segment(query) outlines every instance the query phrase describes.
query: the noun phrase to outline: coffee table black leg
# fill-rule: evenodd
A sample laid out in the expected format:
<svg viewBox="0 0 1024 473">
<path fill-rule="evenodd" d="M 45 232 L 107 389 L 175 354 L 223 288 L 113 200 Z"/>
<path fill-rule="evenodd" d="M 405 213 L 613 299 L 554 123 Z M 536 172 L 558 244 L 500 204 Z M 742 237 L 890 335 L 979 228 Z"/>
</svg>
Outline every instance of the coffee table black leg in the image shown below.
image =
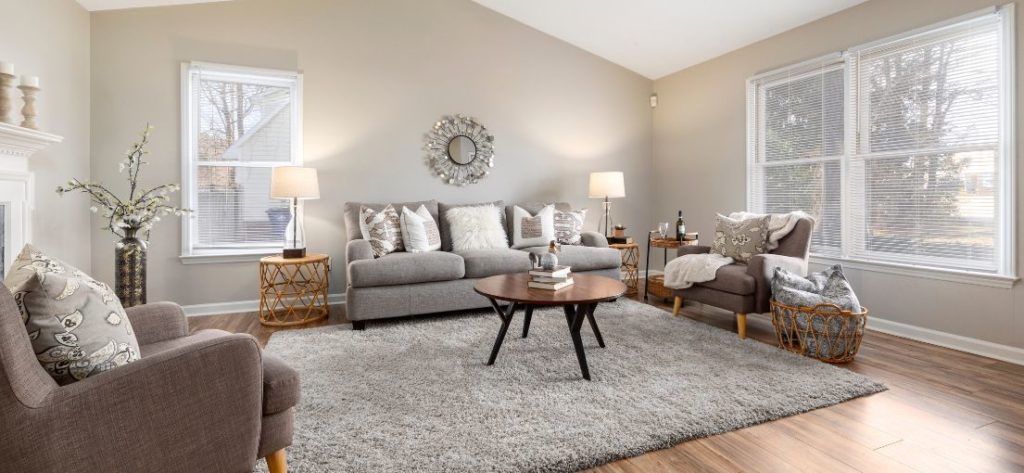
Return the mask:
<svg viewBox="0 0 1024 473">
<path fill-rule="evenodd" d="M 594 314 L 597 304 L 590 304 L 585 306 L 586 316 L 589 322 L 593 332 L 597 340 L 600 347 L 605 349 L 605 344 L 602 336 L 595 319 Z"/>
<path fill-rule="evenodd" d="M 527 338 L 528 333 L 532 319 L 533 307 L 532 305 L 527 305 L 525 308 L 525 312 L 524 323 L 523 327 L 522 338 Z"/>
<path fill-rule="evenodd" d="M 518 303 L 512 303 L 508 305 L 506 310 L 502 310 L 498 303 L 495 299 L 490 299 L 490 302 L 495 311 L 502 320 L 502 324 L 500 328 L 487 364 L 488 365 L 493 365 L 495 361 L 516 309 L 518 307 Z"/>
<path fill-rule="evenodd" d="M 583 378 L 587 380 L 591 380 L 580 333 L 583 321 L 588 311 L 585 305 L 581 304 L 578 308 L 571 305 L 562 306 L 569 324 L 570 333 L 581 370 Z"/>
</svg>

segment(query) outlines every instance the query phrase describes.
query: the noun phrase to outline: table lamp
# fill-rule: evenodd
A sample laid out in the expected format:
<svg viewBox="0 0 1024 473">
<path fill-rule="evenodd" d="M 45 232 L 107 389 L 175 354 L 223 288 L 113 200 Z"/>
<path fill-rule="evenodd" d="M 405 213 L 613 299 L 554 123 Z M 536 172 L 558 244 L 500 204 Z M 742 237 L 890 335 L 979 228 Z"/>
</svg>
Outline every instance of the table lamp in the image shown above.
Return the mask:
<svg viewBox="0 0 1024 473">
<path fill-rule="evenodd" d="M 291 218 L 285 230 L 285 240 L 282 257 L 287 258 L 303 258 L 306 254 L 306 245 L 302 217 L 299 211 L 299 200 L 319 199 L 319 189 L 316 169 L 292 166 L 273 167 L 271 179 L 271 197 L 278 199 L 290 199 Z"/>
<path fill-rule="evenodd" d="M 589 198 L 603 198 L 604 213 L 603 218 L 606 237 L 610 235 L 611 218 L 610 213 L 610 198 L 621 198 L 625 197 L 624 184 L 624 176 L 622 172 L 594 172 L 590 174 L 589 185 Z M 598 231 L 600 232 L 602 222 L 598 221 Z"/>
</svg>

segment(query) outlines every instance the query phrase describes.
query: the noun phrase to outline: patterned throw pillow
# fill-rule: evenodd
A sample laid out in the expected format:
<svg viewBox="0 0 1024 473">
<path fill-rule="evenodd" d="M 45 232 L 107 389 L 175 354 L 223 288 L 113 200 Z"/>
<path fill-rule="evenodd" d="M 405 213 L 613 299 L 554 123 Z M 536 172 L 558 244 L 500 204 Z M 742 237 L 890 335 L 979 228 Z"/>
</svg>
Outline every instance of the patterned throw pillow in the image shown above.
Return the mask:
<svg viewBox="0 0 1024 473">
<path fill-rule="evenodd" d="M 80 270 L 48 255 L 27 244 L 14 262 L 4 282 L 14 295 L 38 360 L 49 374 L 62 386 L 140 359 L 139 346 L 125 311 L 113 291 L 106 285 L 90 277 Z"/>
<path fill-rule="evenodd" d="M 441 246 L 440 234 L 437 224 L 425 206 L 421 204 L 418 209 L 414 212 L 407 207 L 402 207 L 401 222 L 401 231 L 403 243 L 408 252 L 426 252 L 439 250 Z"/>
<path fill-rule="evenodd" d="M 401 231 L 400 216 L 391 204 L 378 212 L 364 205 L 360 211 L 360 227 L 363 239 L 367 240 L 370 244 L 375 257 L 381 257 L 393 252 L 404 251 Z"/>
<path fill-rule="evenodd" d="M 513 207 L 513 217 L 512 248 L 524 248 L 548 245 L 555 237 L 554 215 L 555 209 L 553 205 L 546 205 L 536 215 L 532 215 L 524 209 L 518 206 Z"/>
<path fill-rule="evenodd" d="M 716 233 L 711 251 L 724 256 L 731 257 L 736 261 L 742 263 L 747 263 L 753 255 L 765 253 L 767 244 L 770 216 L 740 220 L 735 220 L 718 214 L 716 225 Z"/>
<path fill-rule="evenodd" d="M 554 216 L 554 223 L 556 239 L 559 244 L 568 245 L 581 245 L 583 240 L 581 236 L 587 210 L 583 209 L 576 211 L 561 211 L 556 209 Z"/>
</svg>

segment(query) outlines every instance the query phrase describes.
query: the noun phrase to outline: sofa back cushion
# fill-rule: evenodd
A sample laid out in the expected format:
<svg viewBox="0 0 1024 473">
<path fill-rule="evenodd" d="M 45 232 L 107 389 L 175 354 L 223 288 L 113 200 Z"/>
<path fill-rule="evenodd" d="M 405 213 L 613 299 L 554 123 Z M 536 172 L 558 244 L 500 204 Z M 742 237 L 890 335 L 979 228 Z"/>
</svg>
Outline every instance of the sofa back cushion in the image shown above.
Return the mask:
<svg viewBox="0 0 1024 473">
<path fill-rule="evenodd" d="M 365 206 L 376 211 L 383 210 L 389 203 L 376 203 L 346 202 L 344 205 L 344 219 L 348 241 L 362 239 L 360 227 L 360 209 Z M 408 207 L 415 212 L 421 205 L 425 206 L 435 221 L 439 223 L 438 214 L 438 204 L 436 200 L 429 200 L 425 201 L 403 202 L 391 204 L 400 215 L 403 206 Z"/>
<path fill-rule="evenodd" d="M 488 205 L 493 205 L 499 209 L 504 207 L 504 203 L 501 199 L 497 201 L 466 204 L 451 204 L 439 203 L 437 204 L 439 219 L 439 223 L 441 238 L 441 251 L 452 251 L 452 244 L 451 229 L 446 216 L 448 210 L 453 208 L 464 207 L 472 207 Z M 505 213 L 501 212 L 501 223 L 502 227 L 507 229 Z"/>
<path fill-rule="evenodd" d="M 778 254 L 803 259 L 808 257 L 809 250 L 814 224 L 812 220 L 801 218 L 791 232 L 779 240 L 777 248 L 771 251 L 772 254 Z"/>
</svg>

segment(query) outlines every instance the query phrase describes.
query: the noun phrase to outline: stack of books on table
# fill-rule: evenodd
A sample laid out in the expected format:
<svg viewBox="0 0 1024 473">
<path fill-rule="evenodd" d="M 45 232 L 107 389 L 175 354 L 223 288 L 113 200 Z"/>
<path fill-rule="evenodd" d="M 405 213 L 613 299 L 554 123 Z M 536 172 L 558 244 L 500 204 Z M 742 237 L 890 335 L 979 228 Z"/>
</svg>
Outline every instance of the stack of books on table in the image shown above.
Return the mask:
<svg viewBox="0 0 1024 473">
<path fill-rule="evenodd" d="M 572 285 L 573 281 L 569 266 L 557 266 L 551 270 L 546 270 L 538 268 L 534 269 L 529 272 L 531 279 L 528 284 L 528 287 L 532 288 L 555 291 Z"/>
</svg>

